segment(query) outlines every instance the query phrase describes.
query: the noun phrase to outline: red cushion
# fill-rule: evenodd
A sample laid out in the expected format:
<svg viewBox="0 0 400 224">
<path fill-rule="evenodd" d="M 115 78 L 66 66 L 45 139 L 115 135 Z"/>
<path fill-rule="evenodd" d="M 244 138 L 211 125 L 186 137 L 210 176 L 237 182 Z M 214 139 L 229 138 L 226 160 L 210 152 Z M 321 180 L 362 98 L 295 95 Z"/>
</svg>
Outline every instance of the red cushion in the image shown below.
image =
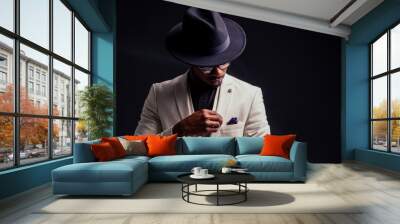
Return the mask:
<svg viewBox="0 0 400 224">
<path fill-rule="evenodd" d="M 148 136 L 146 135 L 135 135 L 137 136 L 133 135 L 126 135 L 123 137 L 127 140 L 131 141 L 138 140 L 145 141 Z"/>
<path fill-rule="evenodd" d="M 97 161 L 108 161 L 116 159 L 117 157 L 113 148 L 110 143 L 106 142 L 102 142 L 104 143 L 94 144 L 91 145 L 91 149 Z"/>
<path fill-rule="evenodd" d="M 106 142 L 110 143 L 110 144 L 114 150 L 116 155 L 118 158 L 125 157 L 126 155 L 126 150 L 125 150 L 120 142 L 117 137 L 103 137 L 101 140 L 101 142 Z"/>
<path fill-rule="evenodd" d="M 176 133 L 175 135 L 167 136 L 160 136 L 158 135 L 148 136 L 146 140 L 147 145 L 148 149 L 148 156 L 155 157 L 153 156 L 170 155 L 174 155 L 176 154 L 176 150 L 175 146 L 177 137 Z"/>
<path fill-rule="evenodd" d="M 290 157 L 290 149 L 296 137 L 296 135 L 291 134 L 289 135 L 265 135 L 264 138 L 264 142 L 263 147 L 260 153 L 260 155 L 265 156 L 278 156 L 283 157 L 289 159 Z"/>
</svg>

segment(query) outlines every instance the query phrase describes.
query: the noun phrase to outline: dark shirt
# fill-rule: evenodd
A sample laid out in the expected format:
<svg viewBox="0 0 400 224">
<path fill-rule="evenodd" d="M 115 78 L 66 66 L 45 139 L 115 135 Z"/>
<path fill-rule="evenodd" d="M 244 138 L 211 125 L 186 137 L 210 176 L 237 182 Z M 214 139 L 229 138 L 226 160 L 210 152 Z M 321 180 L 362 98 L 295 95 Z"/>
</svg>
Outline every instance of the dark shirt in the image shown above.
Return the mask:
<svg viewBox="0 0 400 224">
<path fill-rule="evenodd" d="M 189 88 L 193 104 L 194 110 L 195 111 L 202 109 L 207 109 L 212 110 L 216 92 L 217 88 L 209 85 L 200 79 L 195 75 L 191 72 L 189 72 L 188 81 Z"/>
</svg>

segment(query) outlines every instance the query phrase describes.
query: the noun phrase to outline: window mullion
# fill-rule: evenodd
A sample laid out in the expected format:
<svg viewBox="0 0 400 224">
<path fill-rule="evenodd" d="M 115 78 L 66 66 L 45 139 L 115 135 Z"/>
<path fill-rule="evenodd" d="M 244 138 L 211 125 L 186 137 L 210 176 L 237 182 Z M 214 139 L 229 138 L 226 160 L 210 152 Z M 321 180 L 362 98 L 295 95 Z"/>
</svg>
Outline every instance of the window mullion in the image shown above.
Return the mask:
<svg viewBox="0 0 400 224">
<path fill-rule="evenodd" d="M 49 120 L 48 118 L 48 145 L 49 159 L 53 159 L 53 121 L 52 117 L 53 115 L 53 96 L 52 98 L 53 92 L 52 94 L 53 86 L 53 59 L 52 55 L 49 55 L 49 62 L 48 81 L 49 85 L 48 86 L 48 92 L 49 90 L 48 99 L 49 97 L 48 103 L 49 107 L 48 111 L 50 118 Z M 49 0 L 49 48 L 50 52 L 53 52 L 53 0 Z"/>
<path fill-rule="evenodd" d="M 76 12 L 72 11 L 71 20 L 72 25 L 72 29 L 71 36 L 72 34 L 71 43 L 72 41 L 71 46 L 72 46 L 71 50 L 72 62 L 73 66 L 71 68 L 71 92 L 72 90 L 71 101 L 71 117 L 75 118 L 75 70 L 75 23 L 74 19 L 75 17 L 75 13 Z M 72 123 L 71 138 L 71 145 L 72 155 L 74 154 L 75 132 L 76 121 L 75 120 L 70 123 Z"/>
<path fill-rule="evenodd" d="M 391 152 L 391 119 L 390 121 L 391 115 L 391 74 L 390 72 L 387 76 L 387 99 L 387 111 L 388 109 L 387 115 L 389 119 L 388 120 L 387 124 L 388 148 L 388 152 Z M 391 70 L 390 69 L 390 60 L 391 62 L 390 53 L 390 47 L 391 49 L 390 42 L 390 34 L 391 36 L 390 29 L 387 33 L 387 71 Z"/>
<path fill-rule="evenodd" d="M 14 70 L 13 68 L 14 74 L 14 112 L 19 114 L 20 110 L 20 104 L 19 106 L 20 97 L 20 46 L 19 39 L 15 37 L 14 42 L 14 64 L 13 62 Z M 19 166 L 20 162 L 20 155 L 19 151 L 20 147 L 19 148 L 20 142 L 20 118 L 15 116 L 14 117 L 14 130 L 13 128 L 14 133 L 13 137 L 14 143 L 14 166 Z M 19 15 L 20 1 L 16 0 L 14 2 L 14 29 L 17 35 L 19 35 L 20 29 L 20 20 Z"/>
</svg>

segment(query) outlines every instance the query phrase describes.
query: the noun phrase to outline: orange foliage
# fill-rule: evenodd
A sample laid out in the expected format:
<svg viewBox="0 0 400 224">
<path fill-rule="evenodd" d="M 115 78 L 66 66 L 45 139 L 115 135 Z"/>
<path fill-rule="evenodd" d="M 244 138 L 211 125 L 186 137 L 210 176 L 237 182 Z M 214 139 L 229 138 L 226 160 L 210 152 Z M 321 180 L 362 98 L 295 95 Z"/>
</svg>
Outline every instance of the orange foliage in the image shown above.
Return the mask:
<svg viewBox="0 0 400 224">
<path fill-rule="evenodd" d="M 20 120 L 20 148 L 23 149 L 27 145 L 46 144 L 48 137 L 48 118 L 43 118 L 21 117 Z M 13 121 L 12 116 L 0 116 L 0 146 L 7 148 L 12 148 L 13 142 Z M 33 114 L 48 115 L 48 107 L 46 106 L 36 105 L 30 100 L 25 88 L 21 87 L 20 90 L 20 107 L 21 113 L 26 114 Z M 5 112 L 13 112 L 14 101 L 13 92 L 13 86 L 9 84 L 5 93 L 0 93 L 0 111 Z M 59 128 L 56 124 L 53 127 L 53 138 L 57 138 L 59 135 Z M 59 111 L 57 109 L 53 111 L 55 114 L 59 114 Z"/>
</svg>

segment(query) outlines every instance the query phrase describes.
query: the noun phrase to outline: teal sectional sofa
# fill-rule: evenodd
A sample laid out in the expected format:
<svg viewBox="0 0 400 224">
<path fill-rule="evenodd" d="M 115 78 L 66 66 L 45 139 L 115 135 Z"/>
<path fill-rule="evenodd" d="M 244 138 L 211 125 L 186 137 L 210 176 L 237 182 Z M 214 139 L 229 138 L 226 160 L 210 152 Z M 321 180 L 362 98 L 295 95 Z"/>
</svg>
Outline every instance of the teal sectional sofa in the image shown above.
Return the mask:
<svg viewBox="0 0 400 224">
<path fill-rule="evenodd" d="M 263 137 L 184 137 L 178 138 L 176 146 L 177 155 L 152 157 L 140 156 L 128 156 L 121 159 L 105 162 L 96 162 L 89 145 L 100 142 L 94 141 L 75 144 L 74 163 L 52 170 L 52 185 L 54 194 L 83 195 L 132 195 L 143 185 L 149 181 L 155 182 L 168 181 L 176 181 L 176 177 L 181 174 L 190 172 L 193 167 L 199 166 L 208 169 L 212 172 L 217 172 L 230 160 L 235 159 L 241 167 L 246 169 L 256 177 L 256 181 L 263 182 L 306 182 L 307 148 L 305 143 L 295 141 L 291 148 L 290 159 L 272 156 L 258 156 L 263 144 Z"/>
</svg>

